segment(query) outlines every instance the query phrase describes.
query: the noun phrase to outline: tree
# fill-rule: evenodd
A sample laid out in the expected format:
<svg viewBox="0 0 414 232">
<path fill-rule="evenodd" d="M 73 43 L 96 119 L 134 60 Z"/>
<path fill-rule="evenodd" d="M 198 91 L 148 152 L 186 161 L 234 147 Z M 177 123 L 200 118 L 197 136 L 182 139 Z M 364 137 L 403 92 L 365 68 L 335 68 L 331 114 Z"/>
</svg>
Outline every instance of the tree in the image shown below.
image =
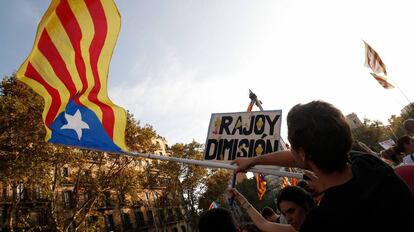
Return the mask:
<svg viewBox="0 0 414 232">
<path fill-rule="evenodd" d="M 11 206 L 7 208 L 5 225 L 0 227 L 12 231 L 16 228 L 27 227 L 29 218 L 21 212 L 18 213 L 22 200 L 37 198 L 34 193 L 36 189 L 41 198 L 50 202 L 45 205 L 50 222 L 49 229 L 56 231 L 66 231 L 70 228 L 79 228 L 94 209 L 104 200 L 106 191 L 116 193 L 120 196 L 130 195 L 132 201 L 138 200 L 137 191 L 142 188 L 140 176 L 142 169 L 138 166 L 142 163 L 140 159 L 94 151 L 50 144 L 44 141 L 45 131 L 41 117 L 44 104 L 43 99 L 25 85 L 17 81 L 15 76 L 3 78 L 0 87 L 0 180 L 3 185 L 10 186 L 13 190 Z M 133 150 L 140 152 L 153 152 L 157 147 L 152 144 L 152 140 L 157 134 L 150 125 L 141 127 L 132 114 L 128 113 L 126 133 L 126 143 Z M 62 199 L 60 188 L 63 184 L 72 186 L 66 190 L 70 193 L 71 204 L 66 208 Z M 61 170 L 65 167 L 75 167 L 71 175 L 63 176 Z M 86 192 L 89 197 L 83 197 Z"/>
<path fill-rule="evenodd" d="M 381 123 L 383 122 L 377 121 L 372 121 L 368 119 L 364 119 L 364 121 L 363 125 L 357 128 L 356 128 L 352 131 L 354 139 L 358 141 L 362 142 L 369 146 L 373 150 L 379 152 L 377 151 L 383 150 L 382 149 L 378 142 L 382 141 L 388 138 L 388 134 L 385 129 L 387 128 Z"/>
<path fill-rule="evenodd" d="M 244 180 L 240 183 L 236 185 L 237 188 L 240 193 L 244 195 L 249 202 L 260 212 L 265 206 L 270 206 L 268 207 L 276 208 L 275 202 L 276 198 L 276 193 L 271 190 L 268 187 L 261 201 L 259 200 L 257 190 L 256 183 L 256 179 L 254 178 L 249 178 L 251 179 L 246 179 Z"/>
<path fill-rule="evenodd" d="M 199 209 L 207 210 L 212 202 L 215 201 L 219 206 L 224 206 L 228 204 L 227 200 L 227 196 L 226 192 L 232 177 L 232 172 L 228 170 L 219 169 L 217 170 L 210 170 L 210 173 L 207 178 L 206 183 L 206 191 L 204 192 L 199 200 Z"/>
<path fill-rule="evenodd" d="M 39 186 L 43 188 L 47 188 L 51 182 L 48 164 L 52 159 L 50 155 L 55 149 L 53 145 L 44 142 L 45 133 L 41 119 L 41 111 L 43 108 L 43 100 L 25 85 L 17 81 L 14 76 L 3 78 L 0 87 L 0 149 L 1 153 L 0 160 L 0 180 L 3 184 L 12 188 L 12 195 L 10 198 L 12 202 L 11 206 L 7 208 L 7 219 L 5 223 L 2 227 L 7 227 L 9 231 L 13 231 L 13 218 L 22 219 L 25 217 L 16 217 L 17 206 L 27 193 L 27 186 Z M 16 222 L 25 224 L 24 219 Z M 19 186 L 19 193 L 17 190 Z"/>
<path fill-rule="evenodd" d="M 199 210 L 198 203 L 199 199 L 204 190 L 207 171 L 205 168 L 198 166 L 185 164 L 174 162 L 153 162 L 152 169 L 158 171 L 152 173 L 153 177 L 148 180 L 147 185 L 148 187 L 159 186 L 166 186 L 163 189 L 163 196 L 168 196 L 174 199 L 177 199 L 176 204 L 183 203 L 185 210 L 185 216 L 190 222 L 193 228 L 197 228 L 198 208 Z M 171 156 L 181 158 L 201 160 L 203 156 L 201 148 L 203 146 L 195 141 L 188 144 L 184 144 L 180 143 L 176 144 L 171 147 Z M 164 179 L 163 183 L 159 182 Z"/>
</svg>

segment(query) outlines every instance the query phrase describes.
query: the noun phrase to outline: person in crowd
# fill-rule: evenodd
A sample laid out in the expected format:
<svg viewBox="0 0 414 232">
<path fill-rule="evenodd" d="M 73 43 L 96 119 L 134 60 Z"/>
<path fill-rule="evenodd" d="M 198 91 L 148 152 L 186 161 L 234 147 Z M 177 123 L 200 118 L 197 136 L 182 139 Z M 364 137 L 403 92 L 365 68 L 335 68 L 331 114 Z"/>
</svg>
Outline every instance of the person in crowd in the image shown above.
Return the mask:
<svg viewBox="0 0 414 232">
<path fill-rule="evenodd" d="M 280 216 L 274 212 L 274 210 L 268 206 L 266 206 L 262 209 L 261 214 L 266 220 L 267 220 L 271 222 L 279 222 L 280 219 L 279 218 Z"/>
<path fill-rule="evenodd" d="M 414 119 L 410 118 L 408 119 L 407 119 L 403 122 L 403 126 L 405 130 L 406 130 L 410 133 L 414 134 Z"/>
<path fill-rule="evenodd" d="M 310 187 L 308 184 L 305 180 L 300 180 L 297 184 L 297 186 L 302 188 L 310 194 L 313 198 L 316 204 L 317 205 L 318 205 L 321 199 L 323 194 L 321 194 Z"/>
<path fill-rule="evenodd" d="M 294 227 L 292 225 L 288 224 L 283 224 L 269 221 L 260 214 L 248 201 L 241 193 L 237 191 L 238 190 L 234 188 L 229 191 L 229 193 L 241 206 L 243 208 L 260 231 L 265 232 L 292 232 L 296 231 Z"/>
<path fill-rule="evenodd" d="M 299 230 L 305 219 L 307 215 L 312 209 L 316 207 L 315 201 L 311 194 L 302 188 L 298 186 L 286 186 L 285 188 L 281 189 L 277 197 L 277 207 L 278 209 L 286 219 L 288 224 L 289 224 L 294 228 L 299 231 Z"/>
<path fill-rule="evenodd" d="M 414 163 L 409 163 L 411 164 L 405 164 L 398 166 L 394 169 L 395 173 L 403 180 L 410 189 L 413 195 L 414 195 Z"/>
<path fill-rule="evenodd" d="M 402 163 L 402 157 L 400 153 L 395 152 L 394 147 L 390 147 L 390 148 L 382 150 L 379 154 L 379 158 L 386 163 L 392 167 L 395 167 Z"/>
<path fill-rule="evenodd" d="M 306 174 L 309 178 L 308 183 L 310 187 L 319 193 L 323 193 L 323 197 L 317 207 L 311 210 L 300 228 L 301 232 L 313 231 L 404 231 L 408 228 L 412 228 L 411 218 L 414 213 L 414 199 L 407 185 L 397 176 L 392 168 L 373 155 L 361 154 L 361 152 L 350 152 L 353 141 L 350 128 L 342 112 L 331 104 L 323 101 L 313 101 L 306 104 L 298 104 L 291 109 L 287 116 L 288 138 L 291 146 L 290 150 L 277 151 L 269 154 L 248 158 L 239 158 L 232 162 L 237 165 L 236 172 L 242 172 L 255 165 L 273 165 L 289 167 L 297 167 L 309 170 Z"/>
<path fill-rule="evenodd" d="M 230 211 L 224 208 L 214 208 L 203 212 L 200 217 L 199 219 L 198 226 L 200 232 L 237 232 L 239 231 Z"/>
<path fill-rule="evenodd" d="M 245 224 L 240 227 L 240 231 L 243 232 L 260 232 L 260 231 L 257 227 L 257 226 L 252 223 L 247 223 Z"/>
<path fill-rule="evenodd" d="M 414 141 L 410 136 L 406 135 L 399 137 L 396 144 L 394 148 L 394 150 L 397 154 L 401 154 L 403 156 L 402 161 L 405 164 L 414 163 Z"/>
</svg>

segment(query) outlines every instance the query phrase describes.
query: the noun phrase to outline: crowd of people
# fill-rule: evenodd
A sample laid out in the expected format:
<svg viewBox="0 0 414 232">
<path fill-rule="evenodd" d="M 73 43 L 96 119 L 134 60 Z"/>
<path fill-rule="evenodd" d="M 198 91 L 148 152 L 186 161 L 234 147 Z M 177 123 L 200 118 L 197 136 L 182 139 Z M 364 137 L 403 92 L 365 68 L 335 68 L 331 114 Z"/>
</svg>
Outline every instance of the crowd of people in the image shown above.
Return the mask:
<svg viewBox="0 0 414 232">
<path fill-rule="evenodd" d="M 238 158 L 233 163 L 238 166 L 236 172 L 243 172 L 256 165 L 272 165 L 301 168 L 305 171 L 306 181 L 299 186 L 289 186 L 284 188 L 278 193 L 276 201 L 279 215 L 266 209 L 259 213 L 236 188 L 229 190 L 229 195 L 233 197 L 249 216 L 254 225 L 247 227 L 238 227 L 231 217 L 230 211 L 223 209 L 208 210 L 201 216 L 199 226 L 200 231 L 273 231 L 277 232 L 292 231 L 411 231 L 411 218 L 414 213 L 414 141 L 408 134 L 398 139 L 395 146 L 377 154 L 362 143 L 353 140 L 350 127 L 341 111 L 331 104 L 321 101 L 313 101 L 306 104 L 298 104 L 290 110 L 287 117 L 288 137 L 291 149 L 249 158 Z M 405 120 L 403 124 L 408 133 L 414 133 L 414 119 Z M 219 211 L 230 216 L 212 219 L 212 215 Z M 232 229 L 223 229 L 226 223 L 230 224 Z M 212 223 L 213 219 L 217 222 L 217 226 Z"/>
</svg>

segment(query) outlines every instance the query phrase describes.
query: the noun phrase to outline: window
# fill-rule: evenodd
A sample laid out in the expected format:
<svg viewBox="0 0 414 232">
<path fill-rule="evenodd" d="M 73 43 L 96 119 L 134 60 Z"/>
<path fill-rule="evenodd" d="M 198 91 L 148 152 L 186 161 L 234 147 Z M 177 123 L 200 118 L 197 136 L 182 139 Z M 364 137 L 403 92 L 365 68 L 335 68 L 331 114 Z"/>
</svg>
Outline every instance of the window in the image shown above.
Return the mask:
<svg viewBox="0 0 414 232">
<path fill-rule="evenodd" d="M 21 200 L 23 200 L 25 197 L 25 189 L 23 184 L 19 184 L 17 187 L 17 198 Z"/>
<path fill-rule="evenodd" d="M 43 199 L 42 189 L 40 187 L 36 186 L 34 189 L 34 195 L 35 199 Z"/>
<path fill-rule="evenodd" d="M 106 230 L 109 232 L 115 231 L 115 227 L 114 222 L 113 215 L 107 215 L 106 214 L 105 219 Z"/>
<path fill-rule="evenodd" d="M 160 222 L 161 223 L 165 222 L 165 216 L 164 211 L 165 210 L 161 209 L 158 211 Z"/>
<path fill-rule="evenodd" d="M 143 212 L 141 211 L 135 211 L 135 217 L 137 226 L 140 227 L 145 226 L 145 222 Z"/>
<path fill-rule="evenodd" d="M 96 216 L 89 216 L 87 222 L 88 220 L 88 224 L 91 225 L 96 224 L 94 223 L 98 222 L 98 217 Z"/>
<path fill-rule="evenodd" d="M 84 200 L 86 201 L 90 199 L 92 195 L 91 196 L 91 191 L 90 190 L 86 190 L 88 191 L 84 192 Z"/>
<path fill-rule="evenodd" d="M 158 207 L 158 193 L 156 192 L 153 193 L 154 203 L 155 207 Z"/>
<path fill-rule="evenodd" d="M 47 214 L 48 213 L 42 212 L 37 215 L 38 217 L 38 225 L 41 226 L 47 226 L 48 224 L 48 220 L 49 218 Z"/>
<path fill-rule="evenodd" d="M 65 208 L 69 208 L 68 209 L 72 207 L 72 192 L 70 191 L 65 191 L 64 194 L 64 204 Z"/>
<path fill-rule="evenodd" d="M 64 167 L 62 171 L 63 178 L 64 177 L 68 177 L 69 175 L 69 168 L 68 167 Z"/>
<path fill-rule="evenodd" d="M 128 213 L 122 213 L 121 216 L 123 224 L 124 231 L 125 230 L 127 230 L 131 228 L 131 224 L 130 220 L 129 215 Z"/>
<path fill-rule="evenodd" d="M 173 211 L 170 207 L 167 211 L 167 217 L 169 222 L 171 222 L 175 220 Z"/>
<path fill-rule="evenodd" d="M 180 209 L 181 208 L 176 208 L 175 212 L 176 210 L 177 219 L 179 220 L 183 220 L 183 215 Z"/>
<path fill-rule="evenodd" d="M 146 203 L 149 207 L 150 205 L 150 200 L 149 196 L 147 192 L 144 193 Z"/>
<path fill-rule="evenodd" d="M 147 216 L 147 221 L 149 225 L 153 225 L 154 224 L 154 220 L 152 210 L 149 210 L 146 212 Z"/>
<path fill-rule="evenodd" d="M 123 206 L 126 204 L 126 197 L 124 193 L 119 192 L 118 195 L 119 203 L 122 207 Z"/>
<path fill-rule="evenodd" d="M 84 170 L 84 175 L 87 177 L 91 177 L 91 171 L 89 170 Z"/>
<path fill-rule="evenodd" d="M 104 192 L 104 203 L 105 207 L 110 207 L 111 205 L 111 196 L 110 192 Z"/>
</svg>

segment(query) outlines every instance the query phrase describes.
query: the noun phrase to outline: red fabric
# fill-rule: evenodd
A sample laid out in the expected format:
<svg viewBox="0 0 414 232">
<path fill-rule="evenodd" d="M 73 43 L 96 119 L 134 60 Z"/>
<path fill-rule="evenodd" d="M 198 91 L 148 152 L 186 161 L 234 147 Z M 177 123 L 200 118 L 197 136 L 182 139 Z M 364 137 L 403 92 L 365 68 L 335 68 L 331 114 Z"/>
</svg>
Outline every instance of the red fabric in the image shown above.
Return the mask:
<svg viewBox="0 0 414 232">
<path fill-rule="evenodd" d="M 394 169 L 396 174 L 405 182 L 410 189 L 414 196 L 414 164 L 406 164 L 397 167 Z"/>
</svg>

